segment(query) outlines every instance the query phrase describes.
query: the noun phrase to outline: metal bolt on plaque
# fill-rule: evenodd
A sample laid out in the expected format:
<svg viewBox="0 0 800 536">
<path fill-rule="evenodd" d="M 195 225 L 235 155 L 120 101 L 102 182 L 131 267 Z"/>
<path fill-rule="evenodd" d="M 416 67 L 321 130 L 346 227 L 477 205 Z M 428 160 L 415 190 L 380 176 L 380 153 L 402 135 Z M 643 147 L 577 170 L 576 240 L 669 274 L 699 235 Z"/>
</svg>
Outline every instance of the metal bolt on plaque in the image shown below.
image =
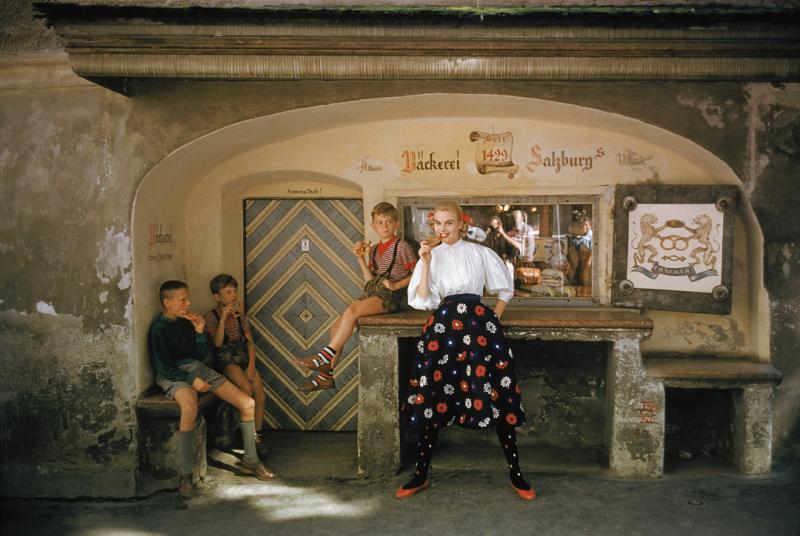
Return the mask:
<svg viewBox="0 0 800 536">
<path fill-rule="evenodd" d="M 720 302 L 726 301 L 730 295 L 730 291 L 727 286 L 722 285 L 718 285 L 713 288 L 711 292 L 712 297 L 715 301 Z"/>
<path fill-rule="evenodd" d="M 619 282 L 618 288 L 623 295 L 630 295 L 634 292 L 635 288 L 633 282 L 627 279 L 625 279 Z"/>
<path fill-rule="evenodd" d="M 638 202 L 636 198 L 632 196 L 627 196 L 623 198 L 622 203 L 623 207 L 629 212 L 630 212 L 636 209 L 638 205 Z"/>
</svg>

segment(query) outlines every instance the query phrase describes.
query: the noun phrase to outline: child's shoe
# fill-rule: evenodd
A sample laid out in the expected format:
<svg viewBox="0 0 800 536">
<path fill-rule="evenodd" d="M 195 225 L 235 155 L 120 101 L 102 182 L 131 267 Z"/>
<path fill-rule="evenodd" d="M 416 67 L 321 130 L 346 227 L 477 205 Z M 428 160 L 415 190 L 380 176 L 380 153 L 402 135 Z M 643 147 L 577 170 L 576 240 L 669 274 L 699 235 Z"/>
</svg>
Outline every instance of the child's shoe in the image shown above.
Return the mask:
<svg viewBox="0 0 800 536">
<path fill-rule="evenodd" d="M 191 499 L 194 495 L 194 487 L 192 481 L 192 477 L 191 473 L 186 475 L 180 475 L 178 482 L 178 491 L 180 496 L 184 499 Z"/>
<path fill-rule="evenodd" d="M 271 472 L 259 461 L 254 463 L 250 463 L 242 459 L 237 465 L 245 473 L 254 475 L 260 480 L 264 481 L 271 480 L 275 475 Z"/>
<path fill-rule="evenodd" d="M 297 388 L 304 393 L 308 393 L 321 390 L 335 389 L 336 385 L 333 376 L 324 373 L 320 373 L 313 379 Z"/>
<path fill-rule="evenodd" d="M 338 352 L 329 346 L 326 346 L 319 351 L 316 355 L 301 359 L 293 359 L 294 364 L 308 369 L 327 373 L 332 370 L 332 363 L 337 353 Z"/>
</svg>

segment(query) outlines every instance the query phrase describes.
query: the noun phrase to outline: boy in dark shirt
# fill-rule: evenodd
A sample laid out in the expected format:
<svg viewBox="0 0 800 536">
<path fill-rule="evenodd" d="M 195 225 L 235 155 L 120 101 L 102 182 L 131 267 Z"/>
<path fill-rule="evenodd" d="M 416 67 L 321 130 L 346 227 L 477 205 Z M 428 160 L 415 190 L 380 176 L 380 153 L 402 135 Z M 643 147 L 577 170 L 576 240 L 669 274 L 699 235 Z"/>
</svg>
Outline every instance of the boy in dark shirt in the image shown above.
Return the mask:
<svg viewBox="0 0 800 536">
<path fill-rule="evenodd" d="M 171 280 L 163 283 L 159 290 L 163 313 L 151 324 L 148 336 L 148 345 L 151 358 L 156 374 L 156 382 L 164 391 L 166 396 L 175 400 L 180 405 L 181 468 L 178 486 L 179 493 L 185 498 L 191 497 L 194 491 L 192 481 L 194 431 L 198 408 L 197 393 L 210 391 L 215 395 L 236 407 L 241 413 L 241 429 L 245 453 L 239 465 L 244 472 L 252 474 L 261 480 L 268 480 L 274 476 L 259 460 L 256 453 L 254 429 L 254 415 L 255 401 L 222 376 L 202 363 L 208 350 L 204 318 L 188 310 L 190 305 L 188 286 L 181 281 Z"/>
</svg>

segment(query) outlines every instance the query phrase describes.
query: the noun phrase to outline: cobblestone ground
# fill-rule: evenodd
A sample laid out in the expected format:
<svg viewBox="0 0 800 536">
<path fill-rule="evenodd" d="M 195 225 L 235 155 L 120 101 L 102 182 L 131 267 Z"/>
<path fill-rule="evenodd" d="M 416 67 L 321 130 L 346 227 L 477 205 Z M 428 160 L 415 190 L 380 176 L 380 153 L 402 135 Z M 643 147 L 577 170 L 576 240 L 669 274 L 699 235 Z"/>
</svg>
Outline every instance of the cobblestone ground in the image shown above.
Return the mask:
<svg viewBox="0 0 800 536">
<path fill-rule="evenodd" d="M 165 492 L 137 501 L 2 501 L 2 535 L 104 535 L 298 534 L 303 536 L 341 534 L 419 535 L 482 534 L 558 535 L 562 534 L 613 535 L 792 535 L 800 535 L 800 465 L 779 464 L 768 477 L 744 477 L 730 474 L 669 476 L 656 480 L 618 480 L 599 475 L 529 474 L 541 497 L 533 502 L 522 502 L 512 491 L 505 476 L 499 472 L 434 470 L 432 488 L 406 501 L 394 500 L 393 491 L 408 477 L 406 473 L 393 479 L 375 480 L 323 476 L 279 478 L 267 484 L 233 473 L 224 459 L 213 461 L 206 484 L 198 497 L 184 503 L 175 492 Z"/>
</svg>

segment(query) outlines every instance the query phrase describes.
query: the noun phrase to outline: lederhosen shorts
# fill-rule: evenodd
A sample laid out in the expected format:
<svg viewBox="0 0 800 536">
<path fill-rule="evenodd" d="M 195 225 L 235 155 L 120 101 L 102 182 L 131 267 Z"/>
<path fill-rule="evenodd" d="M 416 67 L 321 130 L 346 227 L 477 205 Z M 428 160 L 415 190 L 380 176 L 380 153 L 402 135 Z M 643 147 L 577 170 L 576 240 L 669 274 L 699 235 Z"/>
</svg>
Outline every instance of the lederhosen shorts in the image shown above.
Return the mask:
<svg viewBox="0 0 800 536">
<path fill-rule="evenodd" d="M 398 311 L 403 298 L 406 294 L 404 289 L 396 291 L 392 291 L 385 287 L 383 283 L 384 280 L 390 280 L 389 275 L 395 265 L 399 239 L 395 243 L 393 251 L 392 260 L 387 270 L 382 274 L 376 274 L 368 281 L 364 284 L 364 293 L 361 299 L 365 299 L 374 296 L 379 297 L 382 301 L 384 307 L 390 314 Z M 375 256 L 377 246 L 372 254 L 372 266 L 377 267 L 377 260 Z"/>
<path fill-rule="evenodd" d="M 247 342 L 241 320 L 239 317 L 236 318 L 239 328 L 240 337 L 238 341 L 230 342 L 226 333 L 224 337 L 222 347 L 213 348 L 219 364 L 219 368 L 224 371 L 225 367 L 229 365 L 235 365 L 244 368 L 249 364 L 249 356 L 247 350 Z M 219 327 L 217 329 L 225 329 L 215 308 L 213 312 L 217 319 Z"/>
</svg>

